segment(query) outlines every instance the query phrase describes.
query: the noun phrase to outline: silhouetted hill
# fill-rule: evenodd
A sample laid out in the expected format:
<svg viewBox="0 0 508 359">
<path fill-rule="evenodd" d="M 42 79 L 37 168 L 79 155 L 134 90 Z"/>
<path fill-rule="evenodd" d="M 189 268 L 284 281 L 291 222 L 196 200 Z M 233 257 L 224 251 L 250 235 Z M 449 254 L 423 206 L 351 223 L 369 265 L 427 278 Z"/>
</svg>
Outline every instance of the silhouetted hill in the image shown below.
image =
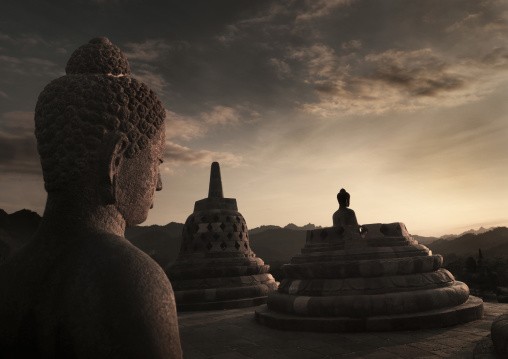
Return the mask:
<svg viewBox="0 0 508 359">
<path fill-rule="evenodd" d="M 437 237 L 428 237 L 416 235 L 410 235 L 421 244 L 426 245 L 426 246 L 435 241 L 441 239 Z"/>
<path fill-rule="evenodd" d="M 317 228 L 321 228 L 321 226 L 315 226 L 315 225 L 310 223 L 306 225 L 300 227 L 292 223 L 290 223 L 284 227 L 284 229 L 299 230 L 312 230 Z"/>
<path fill-rule="evenodd" d="M 259 257 L 270 265 L 270 261 L 281 261 L 288 262 L 294 254 L 299 253 L 301 248 L 304 246 L 306 237 L 306 231 L 277 228 L 253 234 L 249 231 L 250 246 L 256 254 Z"/>
<path fill-rule="evenodd" d="M 297 228 L 293 229 L 282 228 L 278 226 L 271 225 L 263 226 L 249 230 L 250 245 L 256 255 L 264 260 L 269 264 L 270 261 L 281 261 L 286 262 L 304 246 L 307 228 L 313 229 L 320 227 L 310 224 L 300 227 L 291 224 L 285 227 Z M 150 226 L 139 226 L 127 228 L 125 235 L 128 240 L 134 245 L 148 254 L 163 267 L 175 260 L 178 255 L 180 249 L 183 224 L 172 222 L 165 226 L 152 225 Z"/>
<path fill-rule="evenodd" d="M 280 226 L 272 225 L 262 225 L 262 226 L 251 229 L 248 229 L 249 236 L 269 230 L 274 229 L 281 229 L 281 227 Z"/>
<path fill-rule="evenodd" d="M 493 229 L 497 227 L 491 227 L 487 229 L 483 227 L 481 227 L 477 230 L 471 229 L 460 234 L 449 234 L 438 237 L 428 237 L 416 235 L 410 235 L 421 244 L 427 245 L 434 242 L 438 240 L 452 240 L 459 237 L 463 236 L 467 234 L 479 234 L 484 233 Z"/>
<path fill-rule="evenodd" d="M 2 229 L 0 229 L 0 264 L 8 257 L 10 256 L 12 249 L 12 248 L 16 246 L 16 244 L 10 236 Z"/>
<path fill-rule="evenodd" d="M 9 214 L 0 209 L 0 263 L 13 253 L 19 249 L 31 239 L 38 227 L 42 217 L 35 212 L 25 209 Z"/>
<path fill-rule="evenodd" d="M 0 229 L 6 232 L 16 246 L 21 246 L 29 240 L 31 239 L 38 227 L 41 220 L 41 216 L 35 212 L 25 209 L 9 214 L 7 214 L 4 210 L 0 210 Z"/>
<path fill-rule="evenodd" d="M 412 235 L 418 242 L 427 246 L 435 253 L 444 255 L 455 254 L 459 256 L 476 256 L 480 247 L 485 257 L 503 257 L 508 258 L 508 228 L 501 227 L 486 229 L 482 227 L 477 230 L 470 230 L 454 238 L 454 235 L 446 235 L 439 238 Z M 306 231 L 321 227 L 309 224 L 300 227 L 291 223 L 283 228 L 273 225 L 265 225 L 249 230 L 250 244 L 254 252 L 267 263 L 274 262 L 287 263 L 294 254 L 298 253 L 305 243 Z M 147 226 L 139 226 L 127 228 L 125 235 L 130 242 L 151 256 L 163 267 L 174 261 L 178 255 L 180 249 L 183 224 L 172 222 L 164 226 L 155 225 Z M 13 251 L 17 250 L 33 236 L 41 220 L 41 216 L 35 212 L 25 209 L 9 214 L 0 208 L 0 261 Z"/>
<path fill-rule="evenodd" d="M 252 229 L 248 229 L 249 235 L 257 234 L 268 230 L 275 229 L 279 229 L 300 230 L 312 230 L 317 228 L 321 228 L 321 226 L 317 226 L 313 224 L 310 223 L 306 225 L 302 226 L 298 226 L 292 223 L 290 223 L 284 227 L 282 227 L 274 225 L 264 225 Z"/>
<path fill-rule="evenodd" d="M 175 222 L 171 222 L 164 226 L 157 225 L 145 226 L 140 226 L 128 227 L 125 232 L 126 238 L 134 238 L 139 235 L 147 232 L 153 230 L 158 230 L 162 231 L 168 235 L 174 237 L 181 236 L 184 224 Z"/>
<path fill-rule="evenodd" d="M 481 227 L 477 230 L 471 229 L 462 233 L 457 235 L 453 234 L 449 234 L 441 236 L 440 239 L 450 240 L 453 239 L 463 236 L 467 234 L 481 234 L 492 230 L 497 227 L 491 227 L 487 229 L 483 227 Z"/>
<path fill-rule="evenodd" d="M 476 257 L 476 256 L 480 247 L 485 257 L 489 257 L 493 258 L 498 257 L 503 257 L 508 258 L 508 227 L 498 227 L 485 232 L 477 234 L 469 233 L 451 240 L 444 239 L 440 239 L 428 245 L 428 246 L 435 254 L 448 255 L 454 253 L 458 256 L 469 256 Z"/>
<path fill-rule="evenodd" d="M 183 224 L 172 222 L 164 226 L 155 225 L 147 226 L 140 226 L 130 227 L 126 229 L 125 236 L 131 243 L 149 255 L 163 268 L 175 260 L 180 249 Z"/>
</svg>

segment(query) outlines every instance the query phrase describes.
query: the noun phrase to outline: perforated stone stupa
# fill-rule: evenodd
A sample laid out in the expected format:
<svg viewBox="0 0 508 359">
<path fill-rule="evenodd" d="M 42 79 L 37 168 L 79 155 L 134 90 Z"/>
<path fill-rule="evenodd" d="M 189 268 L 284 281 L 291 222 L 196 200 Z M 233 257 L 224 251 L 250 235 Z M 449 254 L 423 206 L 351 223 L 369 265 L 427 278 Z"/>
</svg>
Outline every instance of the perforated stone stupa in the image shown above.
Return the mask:
<svg viewBox="0 0 508 359">
<path fill-rule="evenodd" d="M 270 294 L 266 306 L 256 311 L 256 321 L 278 329 L 332 332 L 355 331 L 388 331 L 450 326 L 483 318 L 483 303 L 481 299 L 469 295 L 469 289 L 466 284 L 455 280 L 451 273 L 442 267 L 443 259 L 441 255 L 435 254 L 412 238 L 403 223 L 369 224 L 361 226 L 348 224 L 336 218 L 337 214 L 345 212 L 350 199 L 347 194 L 347 205 L 341 207 L 334 217 L 335 226 L 307 231 L 306 245 L 282 269 L 285 275 L 277 291 Z"/>
<path fill-rule="evenodd" d="M 178 310 L 207 310 L 236 308 L 253 306 L 265 303 L 268 293 L 277 289 L 277 283 L 269 272 L 269 266 L 256 256 L 250 247 L 246 221 L 238 211 L 236 198 L 224 198 L 223 194 L 219 163 L 212 163 L 208 198 L 203 199 L 195 202 L 194 212 L 188 217 L 183 228 L 181 249 L 176 262 L 165 270 L 171 281 L 175 295 Z"/>
</svg>

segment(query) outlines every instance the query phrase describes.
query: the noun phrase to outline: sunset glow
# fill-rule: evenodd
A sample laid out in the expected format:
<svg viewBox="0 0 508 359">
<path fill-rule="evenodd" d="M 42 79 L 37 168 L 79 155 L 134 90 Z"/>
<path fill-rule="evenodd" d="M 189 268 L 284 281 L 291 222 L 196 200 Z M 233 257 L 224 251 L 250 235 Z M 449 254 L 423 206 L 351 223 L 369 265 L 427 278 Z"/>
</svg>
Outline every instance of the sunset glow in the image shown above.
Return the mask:
<svg viewBox="0 0 508 359">
<path fill-rule="evenodd" d="M 0 207 L 10 213 L 26 207 L 42 215 L 46 198 L 34 136 L 33 113 L 39 92 L 52 80 L 64 74 L 65 65 L 72 51 L 95 36 L 106 36 L 126 54 L 134 77 L 157 92 L 166 109 L 167 146 L 162 171 L 163 191 L 158 192 L 146 225 L 183 222 L 193 210 L 194 202 L 207 196 L 210 164 L 220 162 L 225 197 L 237 198 L 238 208 L 251 228 L 263 225 L 308 224 L 331 226 L 333 213 L 338 207 L 335 194 L 343 187 L 351 194 L 351 206 L 361 224 L 383 222 L 404 222 L 411 234 L 434 236 L 462 232 L 474 227 L 508 226 L 508 2 L 500 0 L 391 0 L 185 1 L 153 1 L 149 2 L 105 0 L 61 3 L 57 9 L 41 2 L 22 0 L 10 5 L 0 15 Z"/>
</svg>

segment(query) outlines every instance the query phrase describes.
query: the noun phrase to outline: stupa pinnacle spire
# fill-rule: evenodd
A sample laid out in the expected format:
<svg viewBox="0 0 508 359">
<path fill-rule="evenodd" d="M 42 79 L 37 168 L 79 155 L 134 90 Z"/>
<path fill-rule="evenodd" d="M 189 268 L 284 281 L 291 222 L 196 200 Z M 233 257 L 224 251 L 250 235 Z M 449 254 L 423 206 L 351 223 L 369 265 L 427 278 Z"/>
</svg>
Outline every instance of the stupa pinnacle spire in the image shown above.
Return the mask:
<svg viewBox="0 0 508 359">
<path fill-rule="evenodd" d="M 218 162 L 213 162 L 211 166 L 210 178 L 208 198 L 224 198 L 221 178 L 220 167 Z"/>
</svg>

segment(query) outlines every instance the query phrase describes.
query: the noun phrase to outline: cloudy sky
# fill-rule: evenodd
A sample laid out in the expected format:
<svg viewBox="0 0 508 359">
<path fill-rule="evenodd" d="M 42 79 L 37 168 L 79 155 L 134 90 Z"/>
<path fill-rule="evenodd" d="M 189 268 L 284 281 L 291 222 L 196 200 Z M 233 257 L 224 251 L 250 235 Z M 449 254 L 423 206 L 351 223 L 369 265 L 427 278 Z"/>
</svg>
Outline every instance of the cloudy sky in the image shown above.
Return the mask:
<svg viewBox="0 0 508 359">
<path fill-rule="evenodd" d="M 351 206 L 361 224 L 403 221 L 413 235 L 444 235 L 482 226 L 508 225 L 508 2 L 501 0 L 213 0 L 161 1 L 121 0 L 17 0 L 0 4 L 0 207 L 9 213 L 27 207 L 42 214 L 46 197 L 33 132 L 33 113 L 38 94 L 52 79 L 64 75 L 64 67 L 72 51 L 95 36 L 105 36 L 124 51 L 130 63 L 133 75 L 158 93 L 167 111 L 167 147 L 163 173 L 164 190 L 158 193 L 147 224 L 165 224 L 171 221 L 183 222 L 193 210 L 194 201 L 207 197 L 210 162 L 220 161 L 225 196 L 235 198 L 250 228 L 265 224 L 285 225 L 289 223 L 330 226 L 332 213 L 337 209 L 336 194 L 342 187 L 351 193 Z"/>
</svg>

